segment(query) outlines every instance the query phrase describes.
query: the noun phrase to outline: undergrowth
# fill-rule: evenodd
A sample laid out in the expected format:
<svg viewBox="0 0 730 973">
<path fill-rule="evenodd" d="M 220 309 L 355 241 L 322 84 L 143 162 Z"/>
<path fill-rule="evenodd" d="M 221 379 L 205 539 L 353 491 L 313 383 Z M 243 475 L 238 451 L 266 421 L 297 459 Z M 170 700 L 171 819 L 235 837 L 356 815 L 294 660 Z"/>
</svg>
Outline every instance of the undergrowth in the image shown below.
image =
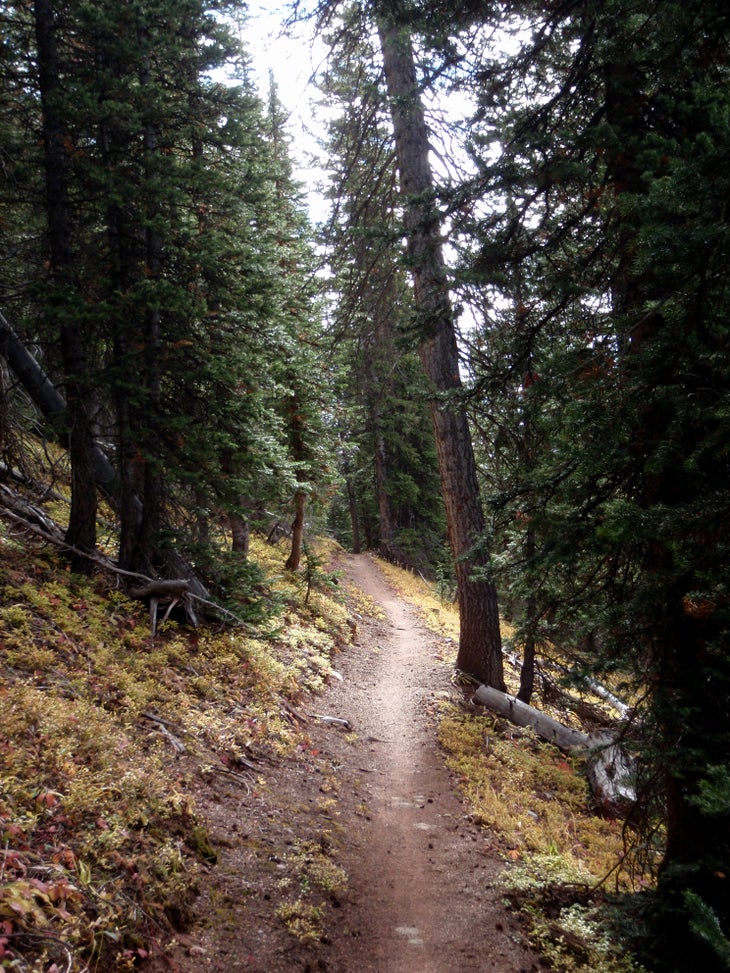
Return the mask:
<svg viewBox="0 0 730 973">
<path fill-rule="evenodd" d="M 255 627 L 207 626 L 194 631 L 167 620 L 153 639 L 145 607 L 122 594 L 107 573 L 88 580 L 71 574 L 52 549 L 13 534 L 0 522 L 0 958 L 2 969 L 37 972 L 131 971 L 189 921 L 201 868 L 215 861 L 215 852 L 186 788 L 186 773 L 224 767 L 230 770 L 293 753 L 300 735 L 286 705 L 321 689 L 332 671 L 332 655 L 350 636 L 349 615 L 324 577 L 307 580 L 306 603 L 302 580 L 282 570 L 282 552 L 254 538 L 251 555 L 273 591 L 281 612 Z"/>
</svg>

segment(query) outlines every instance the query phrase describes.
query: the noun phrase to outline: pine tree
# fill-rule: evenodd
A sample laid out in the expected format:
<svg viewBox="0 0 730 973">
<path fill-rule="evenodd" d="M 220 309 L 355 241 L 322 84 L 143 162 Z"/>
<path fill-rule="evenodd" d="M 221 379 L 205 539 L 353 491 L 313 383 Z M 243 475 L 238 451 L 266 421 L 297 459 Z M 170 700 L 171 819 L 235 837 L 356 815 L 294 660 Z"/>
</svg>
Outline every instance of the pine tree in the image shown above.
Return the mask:
<svg viewBox="0 0 730 973">
<path fill-rule="evenodd" d="M 439 215 L 434 203 L 433 177 L 429 160 L 429 142 L 419 90 L 409 26 L 402 22 L 403 10 L 398 6 L 379 12 L 378 25 L 392 119 L 408 249 L 408 261 L 414 284 L 414 297 L 420 337 L 419 355 L 431 389 L 431 407 L 451 551 L 455 564 L 460 620 L 460 638 L 457 666 L 486 684 L 504 690 L 502 652 L 496 590 L 489 572 L 489 559 L 484 550 L 486 534 L 472 443 L 466 415 L 458 399 L 461 387 L 454 312 L 450 297 L 441 240 Z"/>
<path fill-rule="evenodd" d="M 345 12 L 345 27 L 332 42 L 331 60 L 322 86 L 326 97 L 339 113 L 330 123 L 325 150 L 331 166 L 330 196 L 333 214 L 324 230 L 333 294 L 332 337 L 337 346 L 343 377 L 340 394 L 349 401 L 347 439 L 356 456 L 345 453 L 345 461 L 358 466 L 358 473 L 347 477 L 351 489 L 357 490 L 358 514 L 367 542 L 383 556 L 431 573 L 442 552 L 445 529 L 434 445 L 426 408 L 426 392 L 409 336 L 411 292 L 398 253 L 397 181 L 384 93 L 373 45 L 368 43 L 358 9 L 354 7 Z"/>
<path fill-rule="evenodd" d="M 690 969 L 701 954 L 705 968 L 722 968 L 706 942 L 690 941 L 709 911 L 728 935 L 728 805 L 718 790 L 720 767 L 727 767 L 727 618 L 723 589 L 727 572 L 725 514 L 727 507 L 727 333 L 722 313 L 726 300 L 726 231 L 718 201 L 726 196 L 728 17 L 719 5 L 619 2 L 596 9 L 578 5 L 547 10 L 526 4 L 519 8 L 532 22 L 525 47 L 510 62 L 479 65 L 480 102 L 472 141 L 479 173 L 458 201 L 471 242 L 465 263 L 472 283 L 519 304 L 518 326 L 505 348 L 519 362 L 527 335 L 534 357 L 534 380 L 521 392 L 539 405 L 531 461 L 518 463 L 505 488 L 505 510 L 526 507 L 536 548 L 512 566 L 539 599 L 531 612 L 543 621 L 543 633 L 573 655 L 582 669 L 615 674 L 643 701 L 637 735 L 645 766 L 644 809 L 667 829 L 655 916 L 668 906 L 664 935 L 668 969 Z M 514 269 L 522 267 L 523 300 L 515 302 Z"/>
<path fill-rule="evenodd" d="M 286 132 L 286 118 L 272 79 L 270 87 L 268 109 L 268 139 L 272 155 L 274 217 L 267 231 L 277 254 L 278 287 L 275 317 L 280 333 L 273 368 L 281 387 L 280 411 L 291 469 L 289 480 L 292 484 L 294 516 L 291 527 L 292 543 L 285 567 L 293 572 L 299 568 L 304 548 L 305 511 L 307 503 L 333 479 L 327 418 L 330 395 L 329 370 L 323 361 L 324 347 L 320 306 L 318 301 L 319 287 L 316 276 L 317 262 L 312 243 L 313 233 L 300 196 L 300 189 L 294 181 L 289 138 Z"/>
<path fill-rule="evenodd" d="M 70 158 L 63 118 L 62 89 L 63 82 L 62 67 L 56 42 L 57 21 L 52 0 L 34 0 L 34 12 L 38 67 L 38 85 L 43 117 L 45 175 L 49 257 L 48 261 L 51 289 L 48 312 L 59 319 L 61 358 L 65 377 L 69 452 L 72 476 L 71 507 L 65 539 L 72 552 L 72 565 L 78 570 L 90 571 L 91 563 L 84 555 L 95 550 L 97 502 L 94 469 L 94 441 L 90 411 L 91 405 L 88 348 L 90 342 L 84 319 L 72 312 L 76 291 L 74 276 L 75 258 L 72 245 L 73 217 L 70 196 Z"/>
<path fill-rule="evenodd" d="M 275 227 L 287 205 L 276 155 L 271 148 L 262 105 L 248 78 L 245 58 L 224 17 L 236 4 L 113 4 L 38 0 L 38 12 L 52 17 L 52 32 L 37 31 L 25 8 L 8 14 L 11 61 L 5 72 L 23 98 L 12 96 L 18 133 L 29 166 L 42 162 L 33 146 L 44 120 L 63 134 L 47 140 L 58 160 L 47 172 L 63 184 L 47 194 L 51 206 L 63 201 L 62 233 L 49 234 L 52 256 L 43 286 L 36 286 L 23 308 L 32 324 L 28 336 L 42 348 L 43 365 L 64 384 L 69 402 L 113 449 L 118 473 L 113 499 L 120 521 L 120 563 L 129 570 L 176 575 L 190 570 L 178 556 L 202 540 L 216 545 L 222 517 L 244 530 L 252 508 L 278 498 L 295 479 L 282 407 L 283 387 L 277 354 L 290 356 L 292 344 L 283 318 L 294 294 Z M 51 38 L 57 62 L 49 80 L 27 71 L 23 52 Z M 239 83 L 220 83 L 212 73 L 237 61 Z M 47 253 L 30 250 L 38 279 Z M 210 556 L 195 550 L 196 565 L 212 567 Z M 94 521 L 87 506 L 80 526 L 92 530 Z M 76 343 L 59 345 L 59 324 Z M 14 221 L 15 238 L 23 241 L 23 226 Z M 48 51 L 30 64 L 49 64 Z M 38 199 L 37 178 L 27 197 Z M 302 241 L 310 230 L 297 227 Z"/>
</svg>

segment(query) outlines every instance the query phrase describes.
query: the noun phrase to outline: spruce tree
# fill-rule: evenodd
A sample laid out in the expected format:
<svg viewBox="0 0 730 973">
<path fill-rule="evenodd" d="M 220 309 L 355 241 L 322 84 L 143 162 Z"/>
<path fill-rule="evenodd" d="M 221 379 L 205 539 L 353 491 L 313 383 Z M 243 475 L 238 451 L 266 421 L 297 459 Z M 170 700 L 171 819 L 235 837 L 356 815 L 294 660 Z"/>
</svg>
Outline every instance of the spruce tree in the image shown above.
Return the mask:
<svg viewBox="0 0 730 973">
<path fill-rule="evenodd" d="M 272 157 L 272 217 L 266 232 L 277 255 L 276 270 L 279 283 L 276 295 L 274 320 L 279 330 L 279 340 L 273 351 L 271 367 L 280 385 L 280 412 L 290 467 L 287 481 L 292 487 L 293 517 L 291 527 L 291 547 L 285 568 L 295 571 L 299 568 L 304 548 L 305 510 L 333 478 L 327 418 L 330 396 L 330 371 L 323 359 L 324 349 L 316 254 L 313 247 L 313 231 L 305 211 L 300 189 L 294 180 L 289 137 L 286 130 L 286 116 L 272 80 L 270 87 L 267 118 L 267 135 Z"/>
<path fill-rule="evenodd" d="M 496 590 L 490 572 L 489 558 L 485 549 L 486 533 L 472 442 L 466 414 L 459 400 L 461 381 L 454 309 L 450 296 L 429 154 L 429 141 L 416 71 L 412 38 L 403 8 L 399 5 L 378 11 L 378 26 L 392 120 L 404 214 L 404 224 L 420 339 L 419 354 L 430 387 L 431 407 L 451 551 L 454 561 L 460 614 L 460 636 L 457 666 L 482 682 L 504 690 L 502 651 Z"/>
<path fill-rule="evenodd" d="M 727 711 L 728 659 L 726 607 L 722 593 L 728 569 L 724 526 L 727 503 L 726 396 L 726 234 L 718 200 L 725 198 L 728 18 L 719 5 L 619 2 L 600 8 L 519 6 L 532 25 L 524 47 L 512 60 L 479 65 L 480 102 L 471 140 L 479 173 L 457 200 L 468 251 L 464 268 L 474 284 L 521 306 L 507 353 L 519 361 L 526 334 L 535 353 L 533 381 L 521 385 L 524 398 L 539 403 L 531 461 L 518 463 L 504 491 L 504 510 L 526 509 L 535 547 L 511 566 L 538 598 L 531 613 L 542 621 L 544 635 L 572 654 L 581 670 L 614 674 L 641 703 L 637 711 L 636 744 L 643 757 L 647 834 L 659 823 L 666 829 L 654 916 L 669 916 L 663 928 L 667 969 L 689 969 L 701 957 L 705 968 L 722 968 L 706 934 L 711 913 L 718 921 L 715 939 L 728 934 L 728 807 L 718 781 L 728 760 Z M 516 301 L 514 267 L 522 270 L 523 301 Z"/>
<path fill-rule="evenodd" d="M 331 273 L 332 310 L 331 327 L 343 376 L 339 394 L 347 399 L 347 437 L 351 450 L 343 455 L 347 463 L 355 465 L 358 472 L 347 477 L 350 487 L 357 490 L 359 524 L 369 542 L 383 556 L 433 574 L 444 544 L 445 527 L 433 440 L 427 413 L 425 387 L 413 349 L 410 313 L 411 293 L 398 250 L 397 183 L 385 97 L 376 54 L 364 31 L 360 12 L 354 7 L 345 12 L 344 29 L 333 38 L 329 64 L 322 86 L 327 101 L 338 112 L 329 125 L 325 149 L 331 169 L 329 190 L 332 214 L 322 233 Z"/>
<path fill-rule="evenodd" d="M 52 246 L 28 247 L 32 260 L 29 281 L 49 279 L 28 292 L 22 311 L 45 368 L 59 381 L 94 433 L 112 448 L 118 475 L 112 499 L 120 521 L 120 562 L 127 570 L 176 575 L 190 569 L 177 556 L 203 538 L 217 544 L 221 519 L 244 526 L 252 507 L 274 501 L 295 480 L 282 409 L 282 382 L 276 355 L 290 355 L 282 309 L 293 292 L 274 226 L 286 205 L 279 178 L 261 103 L 248 78 L 245 56 L 227 24 L 236 4 L 123 4 L 72 2 L 54 5 L 38 0 L 39 31 L 25 7 L 7 11 L 9 64 L 4 67 L 17 120 L 7 131 L 17 132 L 27 170 L 36 167 L 35 181 L 28 180 L 28 203 L 38 224 L 38 182 L 42 161 L 37 148 L 45 119 L 58 164 L 48 166 L 49 178 L 62 179 L 61 191 L 51 188 L 45 224 L 63 202 L 62 233 L 48 234 Z M 58 64 L 47 79 L 34 70 L 49 63 L 49 52 L 25 59 L 50 37 Z M 235 63 L 238 83 L 221 83 L 213 74 Z M 24 242 L 27 219 L 14 221 L 7 237 Z M 52 32 L 40 31 L 40 14 L 52 16 Z M 197 566 L 213 563 L 196 550 Z M 94 526 L 87 506 L 82 526 Z M 60 344 L 61 327 L 74 342 Z M 91 535 L 81 546 L 93 547 Z"/>
</svg>

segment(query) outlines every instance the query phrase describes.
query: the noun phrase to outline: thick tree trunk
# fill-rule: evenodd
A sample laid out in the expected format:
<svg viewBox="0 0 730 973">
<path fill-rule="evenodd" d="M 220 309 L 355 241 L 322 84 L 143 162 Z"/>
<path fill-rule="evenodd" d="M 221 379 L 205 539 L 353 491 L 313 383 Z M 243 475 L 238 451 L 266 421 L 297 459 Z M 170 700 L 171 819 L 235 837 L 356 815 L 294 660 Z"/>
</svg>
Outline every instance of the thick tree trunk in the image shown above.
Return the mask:
<svg viewBox="0 0 730 973">
<path fill-rule="evenodd" d="M 693 711 L 706 717 L 711 713 L 707 694 L 696 692 L 705 647 L 701 627 L 692 624 L 683 611 L 680 586 L 670 586 L 662 580 L 676 573 L 673 550 L 658 538 L 647 539 L 644 568 L 647 579 L 656 578 L 656 587 L 666 599 L 660 616 L 655 619 L 653 640 L 658 649 L 650 652 L 646 660 L 648 679 L 652 680 L 659 747 L 668 753 L 663 761 L 666 836 L 665 853 L 660 869 L 659 889 L 676 893 L 674 871 L 678 870 L 681 891 L 689 885 L 688 873 L 697 867 L 712 843 L 709 827 L 695 798 L 699 775 L 683 752 L 691 747 L 685 714 Z M 638 156 L 643 140 L 641 80 L 630 55 L 608 63 L 605 69 L 606 118 L 620 136 L 620 146 L 609 159 L 613 190 L 618 200 L 625 195 L 639 196 L 646 191 Z M 618 264 L 612 279 L 612 300 L 614 313 L 625 320 L 622 366 L 627 377 L 638 374 L 648 350 L 657 343 L 665 324 L 660 312 L 647 309 L 646 281 L 636 274 L 637 229 L 628 218 L 620 216 L 618 226 Z M 667 509 L 681 501 L 681 477 L 651 470 L 654 450 L 666 439 L 674 416 L 650 398 L 638 404 L 630 446 L 638 474 L 634 493 L 640 507 L 648 511 L 659 505 Z M 702 753 L 701 741 L 695 752 Z"/>
<path fill-rule="evenodd" d="M 165 431 L 160 425 L 162 390 L 161 363 L 163 359 L 162 336 L 162 315 L 154 299 L 145 309 L 140 321 L 143 350 L 140 355 L 144 391 L 141 408 L 137 405 L 132 408 L 133 430 L 140 445 L 135 460 L 138 470 L 144 502 L 142 516 L 134 532 L 134 545 L 131 563 L 153 574 L 159 562 L 160 533 L 163 522 L 163 480 L 162 465 L 159 459 L 161 439 Z M 145 119 L 143 130 L 143 186 L 146 198 L 144 209 L 144 275 L 153 285 L 161 280 L 163 243 L 159 232 L 156 228 L 160 215 L 154 184 L 158 177 L 156 173 L 156 160 L 159 152 L 156 125 L 151 119 L 154 109 L 150 108 L 150 117 Z M 150 89 L 151 81 L 149 54 L 142 56 L 139 72 L 139 81 L 142 89 Z M 143 21 L 138 30 L 140 45 L 145 52 L 149 47 L 148 28 Z"/>
<path fill-rule="evenodd" d="M 478 485 L 477 472 L 466 414 L 457 399 L 461 385 L 458 348 L 440 235 L 439 217 L 432 200 L 433 182 L 429 159 L 428 135 L 417 84 L 413 51 L 409 35 L 381 16 L 379 28 L 395 141 L 401 191 L 404 201 L 409 264 L 413 279 L 415 307 L 421 331 L 420 358 L 432 388 L 431 408 L 450 545 L 455 564 L 460 616 L 460 637 L 457 666 L 489 685 L 504 689 L 500 631 L 496 591 L 487 574 L 487 559 L 474 553 L 475 546 L 484 542 L 485 526 Z"/>
</svg>

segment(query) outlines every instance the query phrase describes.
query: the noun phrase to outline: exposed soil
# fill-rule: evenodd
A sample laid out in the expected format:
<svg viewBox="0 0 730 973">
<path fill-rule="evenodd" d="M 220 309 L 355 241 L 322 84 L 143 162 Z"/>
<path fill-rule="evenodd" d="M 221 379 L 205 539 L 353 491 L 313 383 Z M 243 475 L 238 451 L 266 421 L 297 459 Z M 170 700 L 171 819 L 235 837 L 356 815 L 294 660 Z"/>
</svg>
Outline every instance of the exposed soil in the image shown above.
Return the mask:
<svg viewBox="0 0 730 973">
<path fill-rule="evenodd" d="M 219 860 L 202 879 L 200 895 L 194 906 L 196 922 L 170 954 L 173 967 L 184 973 L 242 970 L 267 973 L 326 971 L 332 973 L 531 973 L 541 968 L 538 958 L 525 946 L 516 918 L 504 909 L 494 881 L 502 867 L 488 835 L 471 822 L 437 744 L 434 712 L 437 699 L 453 692 L 447 659 L 454 651 L 422 627 L 414 611 L 399 598 L 368 555 L 342 559 L 343 581 L 369 594 L 385 612 L 385 620 L 358 618 L 356 638 L 335 661 L 343 680 L 334 679 L 324 695 L 304 705 L 306 740 L 295 757 L 261 769 L 265 784 L 216 772 L 194 775 L 195 796 L 207 820 Z M 315 895 L 307 887 L 304 901 L 326 902 L 323 932 L 314 942 L 300 943 L 275 914 L 281 902 L 295 900 L 302 880 L 292 861 L 301 841 L 310 842 L 348 872 L 347 891 Z M 352 729 L 313 718 L 315 714 L 347 720 Z"/>
</svg>

